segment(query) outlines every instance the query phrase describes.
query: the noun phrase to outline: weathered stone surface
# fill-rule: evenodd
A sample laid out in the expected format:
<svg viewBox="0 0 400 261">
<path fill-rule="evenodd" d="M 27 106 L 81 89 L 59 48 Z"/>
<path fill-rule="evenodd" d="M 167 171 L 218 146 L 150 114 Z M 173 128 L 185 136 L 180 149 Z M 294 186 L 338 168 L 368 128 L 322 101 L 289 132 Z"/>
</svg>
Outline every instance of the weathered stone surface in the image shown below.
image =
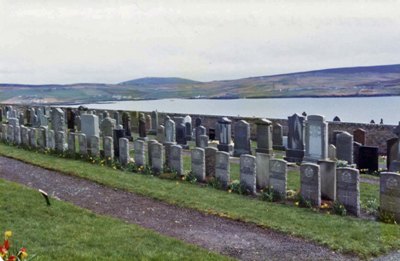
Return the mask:
<svg viewBox="0 0 400 261">
<path fill-rule="evenodd" d="M 133 144 L 134 148 L 134 157 L 135 165 L 138 167 L 144 166 L 145 164 L 145 142 L 141 140 L 135 140 Z"/>
<path fill-rule="evenodd" d="M 57 152 L 64 152 L 65 150 L 65 145 L 64 147 L 65 141 L 65 132 L 61 131 L 57 131 L 56 133 L 55 131 L 55 148 Z"/>
<path fill-rule="evenodd" d="M 64 111 L 60 108 L 52 108 L 51 113 L 51 120 L 52 128 L 54 131 L 56 135 L 58 131 L 65 132 L 66 128 L 65 127 L 65 116 Z"/>
<path fill-rule="evenodd" d="M 335 145 L 331 144 L 328 147 L 328 156 L 329 160 L 336 161 L 337 159 L 336 153 L 336 149 Z M 353 148 L 352 151 L 354 154 Z M 352 146 L 354 146 L 353 144 Z"/>
<path fill-rule="evenodd" d="M 74 154 L 75 152 L 76 154 L 76 144 L 75 137 L 76 137 L 75 133 L 71 132 L 68 135 L 68 150 L 69 152 Z"/>
<path fill-rule="evenodd" d="M 299 163 L 302 162 L 304 155 L 304 124 L 305 118 L 297 114 L 288 117 L 288 145 L 286 149 L 286 155 L 285 160 L 291 162 L 295 162 Z"/>
<path fill-rule="evenodd" d="M 257 188 L 262 189 L 269 187 L 270 183 L 270 161 L 271 155 L 263 153 L 256 153 L 256 182 Z"/>
<path fill-rule="evenodd" d="M 185 130 L 186 136 L 186 140 L 188 141 L 192 140 L 192 118 L 188 115 L 184 118 Z"/>
<path fill-rule="evenodd" d="M 54 150 L 56 145 L 55 134 L 54 130 L 48 130 L 47 134 L 47 138 L 46 147 L 52 150 Z"/>
<path fill-rule="evenodd" d="M 108 117 L 104 118 L 100 125 L 100 129 L 103 137 L 113 137 L 113 129 L 117 128 L 116 127 L 116 120 L 111 118 L 112 117 Z"/>
<path fill-rule="evenodd" d="M 169 159 L 170 161 L 169 165 L 172 171 L 174 171 L 179 175 L 183 175 L 183 166 L 182 147 L 179 145 L 172 145 L 170 149 L 170 155 Z"/>
<path fill-rule="evenodd" d="M 13 143 L 14 142 L 14 138 L 15 134 L 14 127 L 12 125 L 8 125 L 7 130 L 7 140 L 8 142 Z"/>
<path fill-rule="evenodd" d="M 148 162 L 148 166 L 152 166 L 152 162 L 151 151 L 152 147 L 151 145 L 159 142 L 156 141 L 158 140 L 150 140 L 148 141 L 147 142 L 147 148 L 148 156 L 147 158 Z"/>
<path fill-rule="evenodd" d="M 273 151 L 272 145 L 273 147 L 272 139 L 272 135 L 271 130 L 272 122 L 266 119 L 259 119 L 256 123 L 257 127 L 256 131 L 257 147 L 256 152 L 267 154 L 271 154 L 271 156 Z"/>
<path fill-rule="evenodd" d="M 109 136 L 105 136 L 103 140 L 103 142 L 104 156 L 107 162 L 111 162 L 114 158 L 114 146 L 113 138 Z"/>
<path fill-rule="evenodd" d="M 79 133 L 77 134 L 78 138 L 79 146 L 79 150 L 80 154 L 84 155 L 84 156 L 88 155 L 87 143 L 87 139 L 85 134 L 81 133 Z"/>
<path fill-rule="evenodd" d="M 21 143 L 21 132 L 20 127 L 19 125 L 15 127 L 14 134 L 14 142 L 16 145 L 20 145 Z"/>
<path fill-rule="evenodd" d="M 89 146 L 89 152 L 90 156 L 95 157 L 99 157 L 100 155 L 100 141 L 98 136 L 90 136 L 89 139 L 90 139 Z"/>
<path fill-rule="evenodd" d="M 240 183 L 247 192 L 251 194 L 255 194 L 256 192 L 256 157 L 246 154 L 242 154 L 240 157 Z"/>
<path fill-rule="evenodd" d="M 99 137 L 100 132 L 99 125 L 99 119 L 97 115 L 88 114 L 84 114 L 82 115 L 81 116 L 81 132 L 85 134 L 87 138 L 88 137 L 95 136 Z"/>
<path fill-rule="evenodd" d="M 35 148 L 37 148 L 37 141 L 36 137 L 38 136 L 37 131 L 38 133 L 38 129 L 36 128 L 31 128 L 29 132 L 29 143 L 30 147 Z"/>
<path fill-rule="evenodd" d="M 344 205 L 348 212 L 358 216 L 360 215 L 360 190 L 359 186 L 360 180 L 359 172 L 357 169 L 347 168 L 338 168 L 337 171 L 337 201 Z"/>
<path fill-rule="evenodd" d="M 241 120 L 234 124 L 235 131 L 234 144 L 234 151 L 233 155 L 236 157 L 240 157 L 240 155 L 245 154 L 251 154 L 250 137 L 250 124 L 243 120 Z"/>
<path fill-rule="evenodd" d="M 338 160 L 344 160 L 348 162 L 349 164 L 353 164 L 353 136 L 347 132 L 342 132 L 336 136 L 336 155 Z"/>
<path fill-rule="evenodd" d="M 205 155 L 206 173 L 205 173 L 207 177 L 213 177 L 215 176 L 216 160 L 216 154 L 218 150 L 216 148 L 212 147 L 206 147 L 205 150 Z"/>
<path fill-rule="evenodd" d="M 157 133 L 158 125 L 159 127 L 158 118 L 158 112 L 156 111 L 152 111 L 151 116 L 151 128 L 149 132 L 149 133 L 154 135 L 155 134 Z"/>
<path fill-rule="evenodd" d="M 175 127 L 175 122 L 168 116 L 167 115 L 164 124 L 165 130 L 164 143 L 172 143 L 174 144 L 176 140 Z"/>
<path fill-rule="evenodd" d="M 128 140 L 132 140 L 131 123 L 130 115 L 126 112 L 122 113 L 122 126 L 125 132 L 124 134 L 127 139 L 128 137 Z"/>
<path fill-rule="evenodd" d="M 21 144 L 24 146 L 29 146 L 29 129 L 27 127 L 23 126 L 21 126 Z"/>
<path fill-rule="evenodd" d="M 205 180 L 205 150 L 201 148 L 194 148 L 191 152 L 191 159 L 192 169 L 192 173 L 197 179 L 197 181 L 202 182 L 206 181 Z"/>
<path fill-rule="evenodd" d="M 397 223 L 400 223 L 400 207 L 399 209 L 400 203 L 400 174 L 391 172 L 384 172 L 380 174 L 380 209 L 387 213 L 393 214 Z"/>
<path fill-rule="evenodd" d="M 309 115 L 307 117 L 305 131 L 305 152 L 304 161 L 312 162 L 316 162 L 319 160 L 323 160 L 327 159 L 328 155 L 328 126 L 324 116 L 318 115 Z"/>
<path fill-rule="evenodd" d="M 199 126 L 195 128 L 195 139 L 196 147 L 200 147 L 205 144 L 201 144 L 202 140 L 199 138 L 202 136 L 206 136 L 206 128 L 203 126 Z M 204 143 L 204 140 L 203 141 Z"/>
<path fill-rule="evenodd" d="M 281 124 L 277 123 L 275 123 L 272 128 L 272 137 L 273 149 L 276 150 L 285 150 L 285 146 L 283 146 L 283 128 Z"/>
<path fill-rule="evenodd" d="M 3 141 L 7 141 L 8 139 L 8 125 L 6 124 L 2 124 L 1 127 L 2 135 L 2 139 Z"/>
<path fill-rule="evenodd" d="M 143 140 L 147 140 L 147 136 L 146 125 L 145 115 L 142 113 L 140 113 L 139 116 L 138 122 L 138 126 L 139 138 Z"/>
<path fill-rule="evenodd" d="M 222 117 L 218 122 L 217 127 L 219 144 L 217 146 L 218 150 L 221 151 L 225 151 L 229 153 L 230 154 L 232 154 L 233 150 L 232 138 L 231 137 L 231 120 L 230 120 L 226 117 Z"/>
<path fill-rule="evenodd" d="M 319 168 L 320 166 L 321 192 L 321 197 L 327 199 L 332 200 L 332 201 L 336 200 L 336 162 L 334 161 L 327 160 L 323 160 L 318 162 Z"/>
<path fill-rule="evenodd" d="M 199 146 L 197 147 L 204 148 L 208 147 L 209 143 L 209 137 L 206 135 L 200 135 L 199 138 L 199 143 L 198 141 Z"/>
<path fill-rule="evenodd" d="M 164 159 L 164 154 L 163 145 L 159 143 L 154 143 L 152 144 L 151 145 L 151 159 L 152 165 L 151 165 L 153 173 L 155 174 L 159 174 L 163 173 Z"/>
<path fill-rule="evenodd" d="M 113 129 L 113 139 L 114 145 L 113 143 L 114 151 L 114 156 L 117 158 L 119 158 L 119 140 L 120 138 L 124 138 L 125 131 L 122 129 Z"/>
<path fill-rule="evenodd" d="M 38 134 L 38 144 L 40 148 L 45 149 L 47 147 L 48 133 L 48 128 L 44 126 L 43 126 L 39 128 Z"/>
<path fill-rule="evenodd" d="M 277 159 L 271 159 L 269 165 L 269 184 L 272 189 L 276 192 L 280 194 L 281 198 L 284 199 L 286 198 L 287 182 L 287 162 L 283 160 Z"/>
<path fill-rule="evenodd" d="M 320 168 L 317 164 L 311 163 L 303 163 L 300 167 L 300 179 L 301 185 L 300 194 L 305 200 L 310 201 L 313 206 L 320 207 L 321 203 L 321 198 L 320 175 Z"/>
<path fill-rule="evenodd" d="M 353 133 L 355 143 L 356 142 L 360 143 L 362 145 L 366 145 L 366 131 L 364 129 L 360 128 L 356 129 Z"/>
<path fill-rule="evenodd" d="M 216 179 L 221 183 L 222 188 L 226 189 L 228 186 L 230 182 L 230 163 L 229 159 L 230 157 L 229 153 L 226 152 L 216 151 L 216 158 L 215 175 Z"/>
<path fill-rule="evenodd" d="M 129 149 L 129 140 L 126 138 L 120 138 L 119 141 L 119 161 L 122 166 L 127 166 L 130 160 Z"/>
<path fill-rule="evenodd" d="M 165 142 L 165 136 L 164 138 L 165 129 L 163 125 L 159 125 L 157 129 L 157 141 L 162 144 Z"/>
</svg>

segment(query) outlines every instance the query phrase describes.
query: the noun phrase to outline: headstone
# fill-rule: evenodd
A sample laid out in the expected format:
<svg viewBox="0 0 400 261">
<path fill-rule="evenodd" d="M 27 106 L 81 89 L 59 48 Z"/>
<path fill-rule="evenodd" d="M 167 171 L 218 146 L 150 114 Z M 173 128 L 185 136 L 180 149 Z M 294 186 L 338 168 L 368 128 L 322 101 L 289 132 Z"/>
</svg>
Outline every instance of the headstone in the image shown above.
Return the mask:
<svg viewBox="0 0 400 261">
<path fill-rule="evenodd" d="M 272 159 L 270 160 L 269 169 L 269 182 L 270 186 L 275 192 L 279 193 L 282 199 L 286 199 L 287 181 L 287 162 L 283 160 L 277 159 Z"/>
<path fill-rule="evenodd" d="M 215 140 L 216 138 L 216 133 L 215 129 L 211 128 L 209 128 L 209 134 L 208 135 L 210 140 Z"/>
<path fill-rule="evenodd" d="M 176 120 L 176 129 L 175 127 L 176 135 L 176 143 L 182 146 L 182 148 L 188 149 L 189 148 L 187 144 L 186 135 L 186 127 L 183 121 L 184 120 L 183 117 L 177 117 Z"/>
<path fill-rule="evenodd" d="M 165 140 L 164 135 L 165 129 L 163 125 L 159 125 L 157 129 L 157 141 L 161 143 L 161 144 L 164 143 Z"/>
<path fill-rule="evenodd" d="M 151 128 L 149 132 L 149 134 L 150 134 L 154 135 L 157 134 L 157 129 L 159 125 L 158 120 L 158 112 L 156 111 L 152 111 L 151 116 Z"/>
<path fill-rule="evenodd" d="M 125 132 L 125 137 L 129 138 L 128 139 L 132 140 L 131 125 L 131 120 L 129 114 L 126 112 L 125 111 L 122 115 L 122 125 Z"/>
<path fill-rule="evenodd" d="M 270 186 L 270 161 L 271 155 L 263 153 L 256 153 L 256 182 L 257 188 L 262 189 L 263 189 Z"/>
<path fill-rule="evenodd" d="M 65 148 L 64 146 L 65 140 L 65 132 L 61 131 L 57 131 L 56 133 L 55 131 L 55 148 L 57 152 L 64 152 Z"/>
<path fill-rule="evenodd" d="M 68 151 L 71 153 L 75 154 L 76 152 L 76 146 L 75 137 L 75 133 L 71 132 L 68 135 Z"/>
<path fill-rule="evenodd" d="M 281 124 L 277 123 L 273 125 L 272 132 L 272 139 L 273 149 L 276 150 L 285 150 L 285 146 L 283 144 L 283 129 Z"/>
<path fill-rule="evenodd" d="M 199 126 L 195 128 L 195 139 L 196 147 L 202 147 L 200 146 L 205 144 L 201 144 L 202 141 L 200 140 L 200 136 L 205 135 L 206 135 L 206 128 L 203 126 Z M 204 140 L 203 141 L 204 143 Z"/>
<path fill-rule="evenodd" d="M 151 159 L 152 151 L 151 153 L 152 146 L 150 145 L 157 143 L 157 141 L 155 140 L 150 140 L 148 141 L 147 142 L 147 146 L 148 150 L 147 148 L 148 156 L 147 158 L 148 162 L 148 166 L 152 166 L 152 157 Z"/>
<path fill-rule="evenodd" d="M 87 143 L 87 139 L 85 134 L 81 133 L 79 133 L 77 134 L 78 138 L 79 146 L 79 150 L 80 154 L 85 156 L 88 155 Z"/>
<path fill-rule="evenodd" d="M 119 112 L 118 111 L 114 111 L 112 114 L 113 117 L 116 122 L 116 125 L 120 125 L 121 124 L 120 121 L 119 116 Z"/>
<path fill-rule="evenodd" d="M 391 172 L 384 172 L 380 174 L 380 210 L 390 214 L 393 214 L 395 219 L 397 223 L 400 223 L 400 207 L 399 209 L 400 203 L 400 174 Z"/>
<path fill-rule="evenodd" d="M 206 147 L 205 150 L 205 165 L 206 163 L 205 170 L 205 175 L 208 177 L 215 177 L 216 159 L 216 154 L 218 150 L 216 148 L 212 147 Z"/>
<path fill-rule="evenodd" d="M 336 161 L 337 159 L 336 153 L 336 149 L 335 145 L 331 144 L 329 144 L 328 149 L 328 156 L 329 160 Z M 352 150 L 353 152 L 353 149 Z"/>
<path fill-rule="evenodd" d="M 95 157 L 99 157 L 100 155 L 100 141 L 98 136 L 90 136 L 89 139 L 90 139 L 89 146 L 89 152 L 90 156 Z"/>
<path fill-rule="evenodd" d="M 81 132 L 85 134 L 87 138 L 88 137 L 95 136 L 99 137 L 100 132 L 99 127 L 99 123 L 98 116 L 96 115 L 88 114 L 85 114 L 81 115 Z"/>
<path fill-rule="evenodd" d="M 127 166 L 130 160 L 129 149 L 129 140 L 126 138 L 120 138 L 119 141 L 119 161 L 122 166 Z"/>
<path fill-rule="evenodd" d="M 188 115 L 184 118 L 185 130 L 186 140 L 188 141 L 192 140 L 192 118 Z"/>
<path fill-rule="evenodd" d="M 327 159 L 328 155 L 328 126 L 325 120 L 324 116 L 316 115 L 309 115 L 307 117 L 305 131 L 305 152 L 304 161 L 312 162 L 316 162 L 319 160 L 323 160 Z"/>
<path fill-rule="evenodd" d="M 19 125 L 24 125 L 25 123 L 24 113 L 20 112 L 22 113 L 19 113 L 18 117 Z"/>
<path fill-rule="evenodd" d="M 354 163 L 358 165 L 359 151 L 360 147 L 362 146 L 361 144 L 357 142 L 353 142 L 353 159 Z"/>
<path fill-rule="evenodd" d="M 183 166 L 182 147 L 179 145 L 172 145 L 170 149 L 170 161 L 169 165 L 172 171 L 177 171 L 175 172 L 179 175 L 183 175 L 184 171 L 183 170 Z"/>
<path fill-rule="evenodd" d="M 21 141 L 22 145 L 27 147 L 28 145 L 29 147 L 29 134 L 28 130 L 29 130 L 27 127 L 23 126 L 21 126 Z"/>
<path fill-rule="evenodd" d="M 363 169 L 368 169 L 368 172 L 373 172 L 378 170 L 378 162 L 379 158 L 378 151 L 378 147 L 366 146 L 361 146 L 359 149 L 358 161 L 357 165 L 358 169 L 362 170 Z"/>
<path fill-rule="evenodd" d="M 3 141 L 7 141 L 8 137 L 7 138 L 8 134 L 8 130 L 7 129 L 8 125 L 6 124 L 1 124 L 2 139 Z"/>
<path fill-rule="evenodd" d="M 81 117 L 80 115 L 76 115 L 75 117 L 75 121 L 76 129 L 77 131 L 81 131 Z"/>
<path fill-rule="evenodd" d="M 197 147 L 204 148 L 205 148 L 209 146 L 209 137 L 206 135 L 200 135 L 199 138 L 199 146 Z"/>
<path fill-rule="evenodd" d="M 60 108 L 52 108 L 51 113 L 51 118 L 52 128 L 56 134 L 60 131 L 63 132 L 65 132 L 66 128 L 65 127 L 65 116 L 64 111 Z"/>
<path fill-rule="evenodd" d="M 234 124 L 235 131 L 234 142 L 234 151 L 233 155 L 236 157 L 240 157 L 240 155 L 245 154 L 253 154 L 251 153 L 250 134 L 250 124 L 243 120 L 241 120 Z"/>
<path fill-rule="evenodd" d="M 168 116 L 167 115 L 165 121 L 164 125 L 165 129 L 164 143 L 171 143 L 175 144 L 176 139 L 175 134 L 175 122 Z"/>
<path fill-rule="evenodd" d="M 320 169 L 318 165 L 313 163 L 303 163 L 300 167 L 300 178 L 301 186 L 300 193 L 303 199 L 311 202 L 312 206 L 320 207 L 321 203 L 321 198 L 320 175 Z"/>
<path fill-rule="evenodd" d="M 116 121 L 110 117 L 105 117 L 107 118 L 104 118 L 100 125 L 100 129 L 103 137 L 113 137 L 113 129 L 117 128 L 116 127 Z"/>
<path fill-rule="evenodd" d="M 41 149 L 46 149 L 47 145 L 48 135 L 48 128 L 47 126 L 43 126 L 39 128 L 38 134 L 38 144 Z"/>
<path fill-rule="evenodd" d="M 75 118 L 76 116 L 74 111 L 70 108 L 68 108 L 66 112 L 67 118 L 66 116 L 67 120 L 67 127 L 68 129 L 73 130 L 75 129 Z"/>
<path fill-rule="evenodd" d="M 355 143 L 356 142 L 360 143 L 362 145 L 366 145 L 366 131 L 363 129 L 360 128 L 356 129 L 353 133 Z"/>
<path fill-rule="evenodd" d="M 151 166 L 153 173 L 158 174 L 164 173 L 163 172 L 164 158 L 163 145 L 159 143 L 155 143 L 151 144 L 151 160 L 152 164 Z"/>
<path fill-rule="evenodd" d="M 11 143 L 15 142 L 14 141 L 15 133 L 13 125 L 8 125 L 7 130 L 7 141 Z"/>
<path fill-rule="evenodd" d="M 29 132 L 29 144 L 31 148 L 36 148 L 37 146 L 37 141 L 36 139 L 38 130 L 35 128 L 31 128 Z"/>
<path fill-rule="evenodd" d="M 218 150 L 227 152 L 232 155 L 233 148 L 231 136 L 231 123 L 233 122 L 226 117 L 224 117 L 219 120 L 218 121 L 218 130 L 219 136 L 218 134 L 219 139 L 219 143 L 217 146 Z"/>
<path fill-rule="evenodd" d="M 197 181 L 202 182 L 206 181 L 205 180 L 205 153 L 204 149 L 200 148 L 193 148 L 195 149 L 191 150 L 191 159 L 192 169 L 192 173 L 197 179 Z"/>
<path fill-rule="evenodd" d="M 114 158 L 114 146 L 113 138 L 109 136 L 105 136 L 103 140 L 103 144 L 104 154 L 105 160 L 108 162 L 112 162 Z"/>
<path fill-rule="evenodd" d="M 135 140 L 133 144 L 134 148 L 134 157 L 135 165 L 138 167 L 145 166 L 145 142 L 141 140 Z"/>
<path fill-rule="evenodd" d="M 332 200 L 334 201 L 336 198 L 336 163 L 335 161 L 327 160 L 322 160 L 318 162 L 320 169 L 321 197 L 325 199 Z"/>
<path fill-rule="evenodd" d="M 346 168 L 338 168 L 337 171 L 337 201 L 344 205 L 344 206 L 348 212 L 360 217 L 360 178 L 358 169 Z"/>
<path fill-rule="evenodd" d="M 222 189 L 227 189 L 228 186 L 230 182 L 230 163 L 229 159 L 230 157 L 229 153 L 226 152 L 216 151 L 216 160 L 215 158 L 216 163 L 215 172 L 215 176 L 217 180 L 221 185 Z"/>
<path fill-rule="evenodd" d="M 353 164 L 353 136 L 347 132 L 342 132 L 336 136 L 336 155 L 338 160 L 344 160 L 348 162 L 349 164 Z"/>
<path fill-rule="evenodd" d="M 196 118 L 195 121 L 195 127 L 197 127 L 201 126 L 202 122 L 201 118 Z"/>
<path fill-rule="evenodd" d="M 247 192 L 251 194 L 255 194 L 256 192 L 256 157 L 246 154 L 242 154 L 240 157 L 240 183 Z"/>
<path fill-rule="evenodd" d="M 55 140 L 55 134 L 54 130 L 48 130 L 47 135 L 47 140 L 46 144 L 47 148 L 51 149 L 52 150 L 56 149 L 55 148 L 56 141 Z"/>
<path fill-rule="evenodd" d="M 119 158 L 119 140 L 120 138 L 124 138 L 125 131 L 122 129 L 113 129 L 113 138 L 114 156 L 117 158 Z"/>
<path fill-rule="evenodd" d="M 291 162 L 295 162 L 299 163 L 302 162 L 304 155 L 304 124 L 305 118 L 296 114 L 288 117 L 288 145 L 286 149 L 286 155 L 285 160 Z"/>
<path fill-rule="evenodd" d="M 396 136 L 395 138 L 392 138 L 386 141 L 387 147 L 387 154 L 386 152 L 387 157 L 386 161 L 387 167 L 388 170 L 390 166 L 392 160 L 395 160 L 400 159 L 399 150 L 399 140 Z"/>
<path fill-rule="evenodd" d="M 149 132 L 150 132 L 152 124 L 152 120 L 151 115 L 146 115 L 145 118 L 145 126 L 147 134 Z"/>
<path fill-rule="evenodd" d="M 146 127 L 145 117 L 143 113 L 140 113 L 140 115 L 138 121 L 138 125 L 139 139 L 143 140 L 147 140 L 147 136 Z"/>
<path fill-rule="evenodd" d="M 272 126 L 272 122 L 266 119 L 260 119 L 256 121 L 256 127 L 257 125 L 256 133 L 257 147 L 256 152 L 272 155 L 273 151 L 272 136 L 272 132 L 271 128 Z"/>
<path fill-rule="evenodd" d="M 19 125 L 15 127 L 14 132 L 14 142 L 16 145 L 20 145 L 21 143 L 21 132 L 20 127 Z"/>
</svg>

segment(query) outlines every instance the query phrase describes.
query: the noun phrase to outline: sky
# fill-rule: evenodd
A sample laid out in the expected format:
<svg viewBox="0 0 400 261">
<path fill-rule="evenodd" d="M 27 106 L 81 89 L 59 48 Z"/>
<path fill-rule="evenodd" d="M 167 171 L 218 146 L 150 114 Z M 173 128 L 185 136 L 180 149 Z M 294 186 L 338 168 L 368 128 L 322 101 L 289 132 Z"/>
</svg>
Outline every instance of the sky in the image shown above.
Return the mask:
<svg viewBox="0 0 400 261">
<path fill-rule="evenodd" d="M 329 68 L 392 64 L 400 64 L 400 0 L 353 0 L 349 1 L 307 0 L 252 0 L 220 0 L 176 1 L 146 0 L 142 1 L 64 0 L 0 0 L 0 83 L 17 83 L 34 84 L 57 83 L 62 84 L 88 82 L 116 83 L 142 77 L 179 77 L 202 81 L 232 79 Z"/>
</svg>

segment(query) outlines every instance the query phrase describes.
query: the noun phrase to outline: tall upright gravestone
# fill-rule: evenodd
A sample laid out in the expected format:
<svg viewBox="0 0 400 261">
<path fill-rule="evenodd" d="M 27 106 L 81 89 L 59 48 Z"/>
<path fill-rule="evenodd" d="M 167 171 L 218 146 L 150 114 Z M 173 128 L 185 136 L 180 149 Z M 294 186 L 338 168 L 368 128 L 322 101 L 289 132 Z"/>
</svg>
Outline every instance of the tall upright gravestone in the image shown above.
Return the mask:
<svg viewBox="0 0 400 261">
<path fill-rule="evenodd" d="M 283 160 L 277 159 L 272 159 L 270 160 L 269 169 L 269 182 L 270 186 L 275 192 L 279 193 L 280 197 L 283 199 L 287 198 L 286 197 L 287 183 L 287 162 Z"/>
<path fill-rule="evenodd" d="M 338 160 L 344 160 L 348 162 L 349 164 L 353 164 L 353 135 L 352 135 L 347 132 L 342 132 L 336 136 L 336 155 Z"/>
<path fill-rule="evenodd" d="M 346 210 L 355 215 L 358 216 L 360 215 L 360 178 L 358 169 L 346 168 L 337 168 L 337 200 L 345 206 Z"/>
<path fill-rule="evenodd" d="M 321 203 L 320 170 L 319 166 L 313 163 L 303 163 L 300 167 L 300 178 L 301 184 L 300 193 L 303 199 L 311 202 L 312 205 L 319 207 Z"/>
<path fill-rule="evenodd" d="M 316 115 L 309 115 L 307 117 L 305 131 L 305 152 L 304 161 L 312 162 L 316 162 L 319 160 L 324 160 L 328 158 L 328 125 L 325 120 L 324 116 Z"/>
<path fill-rule="evenodd" d="M 295 114 L 288 117 L 288 146 L 286 149 L 286 155 L 285 160 L 291 162 L 295 162 L 299 163 L 302 162 L 304 155 L 304 130 L 305 118 L 302 116 L 297 115 L 299 114 Z"/>
<path fill-rule="evenodd" d="M 251 155 L 244 154 L 240 156 L 240 183 L 244 188 L 248 192 L 251 194 L 255 194 L 256 192 L 256 157 L 255 157 Z"/>
<path fill-rule="evenodd" d="M 232 155 L 233 148 L 231 134 L 231 123 L 233 122 L 226 117 L 224 117 L 219 120 L 218 121 L 218 127 L 219 139 L 219 143 L 217 146 L 218 150 L 227 152 Z"/>
<path fill-rule="evenodd" d="M 256 152 L 273 155 L 272 154 L 273 150 L 272 137 L 272 133 L 271 129 L 272 125 L 272 122 L 266 119 L 259 119 L 256 123 L 257 127 L 256 132 L 257 145 Z"/>
<path fill-rule="evenodd" d="M 272 130 L 272 137 L 273 149 L 276 150 L 285 150 L 285 146 L 283 144 L 283 128 L 281 124 L 277 123 L 273 125 Z"/>
<path fill-rule="evenodd" d="M 400 174 L 391 172 L 384 172 L 380 174 L 380 208 L 383 212 L 388 213 L 393 215 L 398 224 L 400 221 L 400 207 L 399 209 L 400 203 Z"/>
<path fill-rule="evenodd" d="M 235 133 L 234 142 L 234 154 L 232 154 L 236 157 L 240 157 L 240 155 L 245 154 L 251 154 L 250 128 L 250 124 L 243 120 L 241 120 L 234 124 Z"/>
</svg>

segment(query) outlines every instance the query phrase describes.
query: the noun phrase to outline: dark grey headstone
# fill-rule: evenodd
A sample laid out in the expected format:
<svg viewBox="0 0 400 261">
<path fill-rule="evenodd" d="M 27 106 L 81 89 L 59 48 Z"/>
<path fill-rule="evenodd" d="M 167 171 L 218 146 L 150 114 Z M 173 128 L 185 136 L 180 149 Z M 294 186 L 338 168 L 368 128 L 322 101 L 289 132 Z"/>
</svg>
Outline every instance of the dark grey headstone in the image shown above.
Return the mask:
<svg viewBox="0 0 400 261">
<path fill-rule="evenodd" d="M 365 146 L 361 146 L 359 149 L 358 162 L 358 169 L 362 170 L 363 169 L 367 169 L 369 173 L 370 172 L 373 172 L 378 170 L 378 161 L 379 157 L 378 152 L 378 147 Z"/>
<path fill-rule="evenodd" d="M 240 155 L 245 154 L 251 154 L 250 133 L 250 124 L 243 120 L 241 120 L 236 123 L 235 124 L 234 129 L 235 127 L 234 148 L 234 154 L 232 154 L 236 157 L 240 157 Z"/>
</svg>

